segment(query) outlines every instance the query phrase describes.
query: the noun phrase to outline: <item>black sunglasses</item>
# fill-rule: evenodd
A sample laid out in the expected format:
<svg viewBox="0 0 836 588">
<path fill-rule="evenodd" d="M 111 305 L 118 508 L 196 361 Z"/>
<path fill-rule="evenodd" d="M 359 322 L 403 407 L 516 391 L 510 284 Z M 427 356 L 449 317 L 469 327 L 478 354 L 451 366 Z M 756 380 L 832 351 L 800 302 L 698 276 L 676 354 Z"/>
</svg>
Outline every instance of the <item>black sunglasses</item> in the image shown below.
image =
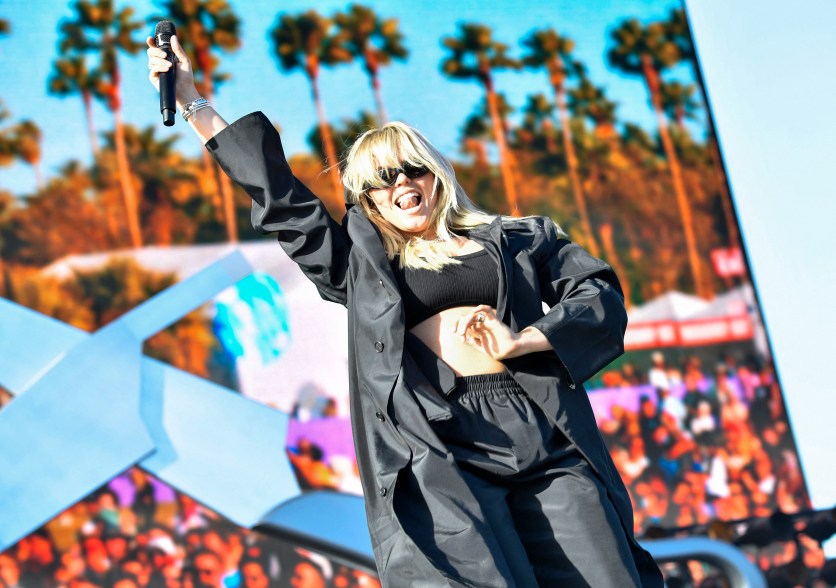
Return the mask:
<svg viewBox="0 0 836 588">
<path fill-rule="evenodd" d="M 394 186 L 400 173 L 403 173 L 408 179 L 416 179 L 426 174 L 430 171 L 427 167 L 421 166 L 416 166 L 409 163 L 403 163 L 400 167 L 388 168 L 383 168 L 376 170 L 376 177 L 385 185 L 382 187 L 390 187 Z M 380 186 L 367 184 L 364 186 L 364 190 L 380 188 Z"/>
</svg>

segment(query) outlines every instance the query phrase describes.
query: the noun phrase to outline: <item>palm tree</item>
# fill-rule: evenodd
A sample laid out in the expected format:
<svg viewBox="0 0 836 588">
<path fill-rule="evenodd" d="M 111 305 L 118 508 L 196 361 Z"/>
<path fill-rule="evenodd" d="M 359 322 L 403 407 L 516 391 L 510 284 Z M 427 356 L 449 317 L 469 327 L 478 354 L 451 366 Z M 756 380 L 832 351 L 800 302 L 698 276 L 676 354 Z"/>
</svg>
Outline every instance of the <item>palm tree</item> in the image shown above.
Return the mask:
<svg viewBox="0 0 836 588">
<path fill-rule="evenodd" d="M 488 166 L 488 154 L 485 142 L 489 140 L 492 136 L 491 126 L 484 116 L 477 114 L 473 114 L 466 119 L 462 129 L 461 137 L 462 151 L 473 156 L 474 163 L 479 170 L 484 172 Z"/>
<path fill-rule="evenodd" d="M 680 129 L 684 129 L 685 119 L 696 119 L 696 113 L 700 104 L 694 98 L 696 87 L 692 84 L 683 84 L 677 81 L 672 82 L 662 82 L 660 86 L 661 100 L 662 106 L 669 120 L 672 120 Z"/>
<path fill-rule="evenodd" d="M 166 17 L 176 25 L 178 38 L 185 51 L 191 55 L 196 82 L 202 96 L 211 102 L 215 96 L 217 86 L 230 78 L 229 74 L 218 72 L 219 60 L 214 51 L 219 50 L 230 53 L 240 49 L 240 20 L 226 0 L 167 0 L 159 2 L 166 13 Z M 235 220 L 235 208 L 231 181 L 213 161 L 206 150 L 202 150 L 201 155 L 207 174 L 214 179 L 220 193 L 227 236 L 230 242 L 238 242 L 238 232 Z M 154 21 L 162 20 L 153 16 Z"/>
<path fill-rule="evenodd" d="M 326 165 L 330 174 L 333 188 L 332 197 L 326 202 L 331 212 L 344 210 L 343 188 L 339 175 L 337 155 L 334 142 L 321 99 L 319 88 L 319 76 L 321 65 L 330 66 L 351 61 L 351 55 L 338 36 L 332 33 L 332 22 L 314 10 L 310 10 L 297 16 L 282 14 L 275 25 L 270 31 L 273 47 L 281 69 L 285 71 L 303 70 L 310 84 L 326 156 Z"/>
<path fill-rule="evenodd" d="M 77 94 L 81 95 L 91 148 L 95 159 L 99 153 L 99 146 L 92 113 L 92 100 L 94 96 L 102 98 L 96 94 L 101 80 L 101 73 L 97 71 L 88 71 L 85 55 L 80 54 L 64 58 L 58 58 L 53 63 L 53 70 L 48 80 L 48 93 L 63 97 Z"/>
<path fill-rule="evenodd" d="M 698 295 L 707 294 L 709 289 L 703 280 L 701 262 L 697 249 L 693 216 L 683 180 L 679 160 L 669 133 L 668 122 L 662 106 L 661 93 L 661 72 L 677 63 L 682 56 L 678 46 L 669 39 L 665 26 L 661 23 L 652 23 L 645 27 L 637 19 L 629 19 L 611 33 L 616 44 L 608 53 L 608 58 L 612 66 L 626 73 L 642 76 L 649 90 L 651 104 L 656 115 L 659 135 L 668 165 L 684 231 L 687 252 L 695 290 Z"/>
<path fill-rule="evenodd" d="M 98 52 L 100 60 L 98 69 L 102 76 L 99 86 L 99 92 L 114 117 L 115 144 L 120 184 L 125 206 L 128 228 L 132 247 L 142 247 L 142 237 L 138 217 L 138 203 L 125 145 L 121 98 L 121 73 L 118 62 L 118 52 L 123 51 L 134 55 L 145 45 L 133 39 L 134 31 L 144 27 L 142 22 L 134 20 L 134 8 L 127 7 L 117 11 L 112 0 L 78 0 L 71 6 L 75 15 L 74 20 L 66 20 L 61 24 L 62 40 L 60 48 L 62 52 L 71 51 L 78 53 L 93 51 Z"/>
<path fill-rule="evenodd" d="M 615 128 L 615 111 L 618 105 L 607 98 L 603 89 L 594 85 L 586 76 L 581 76 L 580 82 L 575 88 L 568 90 L 568 107 L 574 116 L 588 118 L 593 124 L 596 136 L 600 139 L 609 143 L 618 138 Z"/>
<path fill-rule="evenodd" d="M 398 20 L 394 18 L 381 20 L 371 8 L 355 4 L 350 6 L 348 12 L 336 14 L 334 18 L 346 48 L 354 58 L 362 60 L 364 68 L 368 76 L 374 95 L 380 123 L 385 123 L 387 118 L 380 91 L 379 70 L 381 66 L 390 64 L 393 58 L 404 61 L 409 53 L 402 43 L 403 36 L 398 29 Z"/>
<path fill-rule="evenodd" d="M 32 167 L 34 171 L 36 179 L 36 185 L 40 192 L 44 187 L 44 181 L 42 171 L 40 166 L 41 160 L 41 145 L 42 133 L 39 127 L 33 122 L 29 120 L 24 120 L 16 125 L 14 133 L 16 146 L 15 149 L 17 157 Z"/>
<path fill-rule="evenodd" d="M 364 132 L 377 126 L 378 122 L 374 114 L 367 111 L 361 111 L 357 118 L 342 118 L 342 127 L 329 126 L 330 133 L 338 150 L 338 156 L 340 160 L 344 159 L 355 140 Z M 324 144 L 320 128 L 317 124 L 307 136 L 307 142 L 317 156 L 321 159 L 326 157 L 323 148 Z"/>
<path fill-rule="evenodd" d="M 15 161 L 19 160 L 33 167 L 35 173 L 37 187 L 40 191 L 44 187 L 43 176 L 40 168 L 41 154 L 40 144 L 42 135 L 40 128 L 33 121 L 26 120 L 0 129 L 0 166 L 12 165 Z M 0 121 L 6 121 L 11 115 L 0 100 Z"/>
<path fill-rule="evenodd" d="M 523 116 L 522 128 L 517 131 L 517 135 L 525 135 L 529 142 L 539 133 L 543 134 L 545 141 L 546 151 L 550 154 L 557 153 L 558 150 L 555 141 L 555 131 L 553 122 L 553 118 L 555 107 L 542 93 L 527 96 L 527 101 L 522 110 Z"/>
<path fill-rule="evenodd" d="M 571 54 L 574 48 L 574 41 L 558 34 L 554 29 L 544 29 L 533 32 L 520 43 L 530 51 L 522 59 L 523 64 L 531 68 L 545 68 L 554 93 L 560 122 L 567 166 L 574 196 L 589 251 L 594 257 L 600 257 L 599 248 L 593 232 L 587 208 L 586 199 L 578 170 L 578 161 L 573 142 L 566 100 L 566 90 L 565 85 L 567 78 L 579 69 L 573 62 Z"/>
<path fill-rule="evenodd" d="M 194 164 L 173 148 L 178 136 L 161 139 L 155 136 L 155 126 L 148 126 L 142 131 L 129 124 L 125 130 L 127 150 L 133 163 L 135 175 L 140 182 L 142 194 L 141 216 L 144 221 L 146 240 L 162 246 L 169 246 L 177 240 L 184 242 L 192 242 L 198 224 L 183 214 L 182 207 L 194 201 L 199 196 L 198 171 Z M 112 143 L 113 135 L 107 134 L 106 139 Z"/>
<path fill-rule="evenodd" d="M 493 71 L 505 69 L 519 69 L 520 62 L 507 56 L 507 45 L 494 41 L 490 28 L 484 25 L 472 23 L 461 23 L 459 27 L 459 36 L 443 38 L 442 43 L 451 53 L 442 62 L 442 71 L 455 80 L 475 80 L 481 84 L 485 92 L 495 141 L 498 147 L 500 164 L 507 202 L 511 215 L 519 214 L 518 205 L 517 188 L 514 177 L 514 166 L 504 130 L 505 126 L 500 112 L 493 79 Z"/>
<path fill-rule="evenodd" d="M 721 192 L 720 196 L 730 247 L 739 247 L 741 243 L 738 227 L 732 207 L 732 203 L 713 124 L 713 118 L 708 110 L 708 102 L 702 84 L 698 84 L 702 104 L 706 106 L 706 115 L 707 133 L 710 153 L 718 184 Z M 672 9 L 665 26 L 670 40 L 677 45 L 682 56 L 690 64 L 695 76 L 700 79 L 700 75 L 690 29 L 685 11 L 681 9 Z"/>
</svg>

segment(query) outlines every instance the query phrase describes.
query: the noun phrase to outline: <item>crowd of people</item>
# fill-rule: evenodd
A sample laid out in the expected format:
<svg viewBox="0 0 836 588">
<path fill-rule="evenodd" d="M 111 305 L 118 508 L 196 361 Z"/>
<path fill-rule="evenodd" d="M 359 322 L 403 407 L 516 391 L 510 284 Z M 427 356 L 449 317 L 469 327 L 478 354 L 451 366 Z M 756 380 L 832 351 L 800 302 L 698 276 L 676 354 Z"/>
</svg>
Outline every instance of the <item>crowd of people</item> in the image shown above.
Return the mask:
<svg viewBox="0 0 836 588">
<path fill-rule="evenodd" d="M 611 404 L 607 415 L 599 415 L 599 426 L 610 448 L 615 463 L 630 492 L 634 503 L 636 528 L 640 534 L 650 527 L 679 528 L 704 524 L 716 519 L 726 521 L 768 516 L 777 509 L 790 514 L 810 506 L 781 392 L 772 364 L 749 358 L 739 363 L 732 354 L 723 354 L 709 371 L 703 368 L 701 360 L 695 355 L 686 356 L 680 365 L 669 365 L 663 352 L 652 353 L 650 369 L 641 370 L 628 363 L 614 376 L 625 397 L 632 396 L 635 410 L 630 409 L 627 402 Z"/>
<path fill-rule="evenodd" d="M 119 494 L 108 484 L 0 554 L 0 588 L 377 588 L 381 587 L 377 578 L 366 571 L 343 565 L 318 553 L 236 526 L 182 494 L 167 490 L 173 501 L 156 500 L 161 483 L 136 467 L 120 480 L 123 486 L 127 477 L 133 485 L 132 502 L 120 505 Z"/>
</svg>

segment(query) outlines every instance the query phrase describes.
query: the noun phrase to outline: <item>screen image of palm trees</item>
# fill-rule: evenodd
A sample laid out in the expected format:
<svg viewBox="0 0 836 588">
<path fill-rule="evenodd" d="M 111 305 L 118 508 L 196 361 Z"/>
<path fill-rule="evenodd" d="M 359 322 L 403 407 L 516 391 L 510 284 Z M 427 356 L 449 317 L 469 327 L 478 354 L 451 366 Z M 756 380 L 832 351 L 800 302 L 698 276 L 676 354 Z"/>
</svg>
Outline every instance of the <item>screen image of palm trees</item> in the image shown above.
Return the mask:
<svg viewBox="0 0 836 588">
<path fill-rule="evenodd" d="M 374 96 L 379 124 L 383 124 L 388 120 L 381 93 L 379 71 L 381 66 L 390 64 L 393 59 L 404 61 L 408 55 L 408 51 L 403 44 L 403 36 L 399 29 L 398 20 L 393 18 L 381 19 L 371 8 L 355 4 L 350 6 L 346 13 L 337 13 L 334 17 L 343 45 L 353 58 L 361 62 L 368 77 Z"/>
<path fill-rule="evenodd" d="M 332 182 L 332 194 L 325 199 L 329 209 L 343 207 L 343 189 L 339 174 L 336 149 L 320 95 L 319 84 L 320 68 L 350 61 L 351 55 L 333 29 L 332 20 L 324 17 L 313 9 L 299 15 L 281 14 L 269 34 L 273 44 L 274 53 L 278 60 L 280 69 L 287 71 L 301 69 L 309 81 L 326 157 L 326 165 Z"/>
<path fill-rule="evenodd" d="M 500 113 L 492 72 L 503 69 L 519 69 L 521 63 L 507 55 L 508 46 L 493 40 L 490 28 L 481 24 L 461 23 L 459 27 L 458 36 L 443 37 L 442 44 L 451 52 L 441 63 L 442 72 L 454 80 L 474 80 L 481 84 L 485 92 L 494 138 L 499 151 L 500 164 L 508 210 L 513 215 L 519 215 L 519 210 L 513 156 L 508 146 L 504 123 Z"/>
<path fill-rule="evenodd" d="M 520 42 L 528 51 L 522 58 L 522 62 L 525 66 L 536 69 L 545 69 L 554 94 L 562 135 L 566 161 L 573 193 L 585 236 L 585 246 L 594 257 L 600 257 L 600 251 L 590 223 L 585 196 L 579 175 L 577 157 L 575 152 L 567 107 L 566 88 L 565 83 L 568 76 L 578 74 L 583 65 L 573 61 L 572 54 L 574 43 L 571 39 L 560 35 L 553 29 L 542 29 L 531 33 Z"/>
<path fill-rule="evenodd" d="M 175 24 L 177 38 L 190 58 L 197 88 L 203 98 L 213 102 L 219 86 L 231 79 L 231 74 L 219 70 L 221 58 L 217 53 L 232 54 L 241 47 L 240 31 L 241 21 L 226 0 L 164 0 L 158 2 L 164 12 L 164 16 L 154 16 L 148 19 L 151 24 L 167 19 Z M 235 206 L 232 183 L 227 175 L 222 172 L 206 150 L 201 150 L 201 157 L 215 202 L 216 209 L 221 211 L 228 241 L 235 242 L 239 239 L 235 213 Z"/>
<path fill-rule="evenodd" d="M 61 21 L 58 47 L 63 60 L 75 59 L 77 67 L 79 59 L 85 59 L 91 53 L 99 57 L 95 69 L 97 74 L 95 94 L 113 114 L 116 158 L 123 200 L 126 223 L 132 247 L 141 247 L 143 243 L 138 214 L 138 201 L 133 182 L 125 145 L 121 92 L 121 75 L 118 57 L 120 52 L 135 54 L 145 45 L 134 38 L 135 33 L 145 24 L 134 18 L 134 9 L 128 6 L 117 11 L 112 0 L 79 0 L 72 4 L 73 16 Z M 85 67 L 78 67 L 73 81 L 84 99 L 87 80 L 82 77 Z M 59 86 L 56 92 L 60 95 L 63 87 Z"/>
<path fill-rule="evenodd" d="M 680 49 L 673 41 L 665 24 L 660 22 L 643 25 L 637 19 L 628 19 L 611 33 L 616 44 L 608 53 L 609 62 L 613 67 L 626 73 L 641 76 L 648 87 L 651 103 L 657 119 L 657 128 L 670 171 L 677 204 L 681 218 L 695 292 L 701 295 L 707 294 L 707 289 L 702 276 L 702 263 L 697 249 L 692 210 L 683 180 L 679 159 L 670 135 L 668 120 L 662 104 L 661 72 L 679 62 L 683 58 Z"/>
</svg>

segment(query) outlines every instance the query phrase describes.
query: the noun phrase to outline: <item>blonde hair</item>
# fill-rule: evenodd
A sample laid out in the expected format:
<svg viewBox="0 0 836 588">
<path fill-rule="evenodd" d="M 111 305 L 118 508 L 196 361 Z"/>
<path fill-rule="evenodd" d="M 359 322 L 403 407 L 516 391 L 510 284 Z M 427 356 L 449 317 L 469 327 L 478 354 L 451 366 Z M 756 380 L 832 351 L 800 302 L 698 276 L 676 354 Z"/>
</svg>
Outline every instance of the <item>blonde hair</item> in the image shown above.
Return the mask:
<svg viewBox="0 0 836 588">
<path fill-rule="evenodd" d="M 428 168 L 435 175 L 434 188 L 437 200 L 428 229 L 443 241 L 451 241 L 455 231 L 490 223 L 496 217 L 479 209 L 469 198 L 457 181 L 451 163 L 417 130 L 401 122 L 395 121 L 365 132 L 355 141 L 346 157 L 342 177 L 349 201 L 360 207 L 381 232 L 385 251 L 388 258 L 400 257 L 400 267 L 440 270 L 444 265 L 461 263 L 447 254 L 435 243 L 404 234 L 383 218 L 366 192 L 366 187 L 385 187 L 377 173 L 378 168 L 398 167 L 405 163 Z"/>
</svg>

